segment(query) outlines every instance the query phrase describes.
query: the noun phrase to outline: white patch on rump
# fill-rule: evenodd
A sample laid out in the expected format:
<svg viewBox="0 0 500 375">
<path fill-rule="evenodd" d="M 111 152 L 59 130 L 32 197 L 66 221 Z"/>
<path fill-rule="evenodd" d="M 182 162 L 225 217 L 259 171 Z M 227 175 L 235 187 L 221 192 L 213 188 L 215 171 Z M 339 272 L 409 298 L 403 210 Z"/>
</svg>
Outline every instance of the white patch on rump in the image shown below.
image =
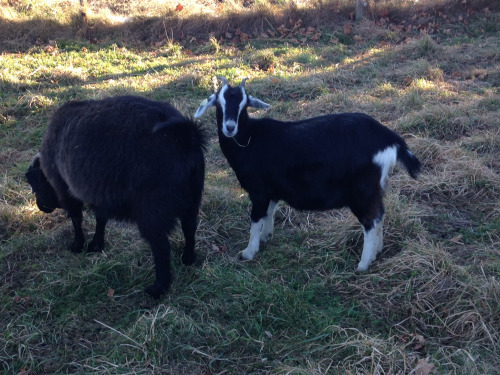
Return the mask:
<svg viewBox="0 0 500 375">
<path fill-rule="evenodd" d="M 380 184 L 383 190 L 386 188 L 388 175 L 393 166 L 397 163 L 397 155 L 398 145 L 392 145 L 379 152 L 373 156 L 372 161 L 376 164 L 381 168 L 381 175 Z"/>
</svg>

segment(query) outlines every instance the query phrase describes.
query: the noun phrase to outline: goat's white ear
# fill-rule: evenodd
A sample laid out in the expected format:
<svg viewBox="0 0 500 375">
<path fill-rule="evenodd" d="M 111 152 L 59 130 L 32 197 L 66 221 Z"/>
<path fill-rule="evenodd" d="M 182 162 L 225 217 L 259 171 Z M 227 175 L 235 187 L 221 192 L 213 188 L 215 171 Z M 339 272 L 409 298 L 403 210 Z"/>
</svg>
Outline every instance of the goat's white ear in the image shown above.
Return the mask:
<svg viewBox="0 0 500 375">
<path fill-rule="evenodd" d="M 194 118 L 198 119 L 200 117 L 204 114 L 208 107 L 215 106 L 216 102 L 216 95 L 212 94 L 208 99 L 204 99 L 200 104 L 195 114 L 194 113 Z"/>
<path fill-rule="evenodd" d="M 255 108 L 266 109 L 270 108 L 270 105 L 258 99 L 253 97 L 250 95 L 248 95 L 248 106 L 254 107 Z"/>
</svg>

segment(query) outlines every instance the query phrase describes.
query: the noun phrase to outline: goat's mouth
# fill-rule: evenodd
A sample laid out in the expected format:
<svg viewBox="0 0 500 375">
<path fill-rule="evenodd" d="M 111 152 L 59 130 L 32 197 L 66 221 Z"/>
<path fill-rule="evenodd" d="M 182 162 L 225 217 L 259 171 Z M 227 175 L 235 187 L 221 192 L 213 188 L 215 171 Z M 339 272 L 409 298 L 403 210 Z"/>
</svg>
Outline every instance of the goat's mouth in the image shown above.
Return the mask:
<svg viewBox="0 0 500 375">
<path fill-rule="evenodd" d="M 233 138 L 236 134 L 236 132 L 231 132 L 223 131 L 223 134 L 228 138 Z"/>
<path fill-rule="evenodd" d="M 234 137 L 237 133 L 237 123 L 233 120 L 229 120 L 223 125 L 222 130 L 223 134 L 227 137 L 230 138 Z"/>
</svg>

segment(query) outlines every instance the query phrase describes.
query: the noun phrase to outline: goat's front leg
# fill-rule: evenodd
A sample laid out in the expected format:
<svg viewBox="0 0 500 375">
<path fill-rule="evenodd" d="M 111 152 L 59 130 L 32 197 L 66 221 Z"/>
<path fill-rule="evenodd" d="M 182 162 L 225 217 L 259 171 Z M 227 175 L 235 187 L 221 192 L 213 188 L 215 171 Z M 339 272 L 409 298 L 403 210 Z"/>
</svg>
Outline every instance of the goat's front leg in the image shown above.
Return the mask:
<svg viewBox="0 0 500 375">
<path fill-rule="evenodd" d="M 252 260 L 257 252 L 259 251 L 259 247 L 264 224 L 265 223 L 267 211 L 270 205 L 269 200 L 252 199 L 252 205 L 251 220 L 252 222 L 250 232 L 250 237 L 249 242 L 247 247 L 241 254 L 242 259 L 247 260 Z"/>
<path fill-rule="evenodd" d="M 69 199 L 63 203 L 63 207 L 66 209 L 69 216 L 71 218 L 74 230 L 74 240 L 70 248 L 70 252 L 78 253 L 82 251 L 85 243 L 85 239 L 82 228 L 83 215 L 82 214 L 82 209 L 83 203 L 75 199 Z"/>
</svg>

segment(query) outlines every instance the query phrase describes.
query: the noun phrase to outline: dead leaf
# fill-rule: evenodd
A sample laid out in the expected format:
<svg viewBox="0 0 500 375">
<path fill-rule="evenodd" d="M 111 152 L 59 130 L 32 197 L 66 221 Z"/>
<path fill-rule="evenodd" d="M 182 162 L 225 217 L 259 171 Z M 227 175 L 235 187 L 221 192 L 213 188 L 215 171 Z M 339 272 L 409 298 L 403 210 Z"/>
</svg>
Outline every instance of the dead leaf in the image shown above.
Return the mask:
<svg viewBox="0 0 500 375">
<path fill-rule="evenodd" d="M 276 84 L 281 83 L 281 80 L 277 78 L 272 78 L 271 83 Z"/>
<path fill-rule="evenodd" d="M 18 304 L 21 302 L 22 297 L 20 295 L 16 295 L 14 298 L 14 302 Z"/>
<path fill-rule="evenodd" d="M 318 31 L 317 33 L 311 36 L 310 39 L 313 41 L 318 41 L 320 39 L 321 35 L 320 31 L 319 33 Z"/>
<path fill-rule="evenodd" d="M 403 82 L 404 82 L 405 85 L 408 86 L 412 83 L 413 79 L 412 77 L 406 77 Z"/>
<path fill-rule="evenodd" d="M 358 42 L 363 40 L 361 36 L 357 35 L 355 35 L 354 38 L 354 40 L 358 41 Z"/>
<path fill-rule="evenodd" d="M 111 288 L 109 288 L 107 292 L 107 297 L 112 298 L 114 295 L 115 290 Z"/>
<path fill-rule="evenodd" d="M 417 367 L 415 369 L 415 375 L 429 375 L 434 367 L 434 365 L 428 362 L 428 358 L 424 358 L 426 359 L 419 359 L 417 363 Z"/>
<path fill-rule="evenodd" d="M 350 22 L 346 22 L 344 25 L 344 34 L 346 35 L 350 35 L 352 32 L 352 24 Z"/>
<path fill-rule="evenodd" d="M 459 244 L 463 244 L 461 240 L 462 240 L 463 236 L 461 235 L 457 235 L 450 239 L 450 243 L 451 242 Z"/>
<path fill-rule="evenodd" d="M 183 5 L 179 3 L 178 3 L 176 7 L 176 11 L 182 11 L 183 9 Z"/>
</svg>

